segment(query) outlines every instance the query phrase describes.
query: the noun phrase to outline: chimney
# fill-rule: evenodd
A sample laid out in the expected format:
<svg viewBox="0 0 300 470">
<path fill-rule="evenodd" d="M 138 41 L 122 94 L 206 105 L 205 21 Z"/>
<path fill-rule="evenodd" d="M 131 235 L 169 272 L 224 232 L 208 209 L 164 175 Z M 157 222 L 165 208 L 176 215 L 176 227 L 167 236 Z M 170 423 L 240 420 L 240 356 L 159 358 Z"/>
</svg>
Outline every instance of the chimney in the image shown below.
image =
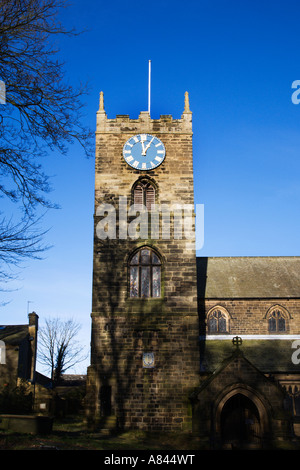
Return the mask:
<svg viewBox="0 0 300 470">
<path fill-rule="evenodd" d="M 35 326 L 37 330 L 38 328 L 38 318 L 39 318 L 37 314 L 34 312 L 28 314 L 29 320 L 29 326 Z"/>
</svg>

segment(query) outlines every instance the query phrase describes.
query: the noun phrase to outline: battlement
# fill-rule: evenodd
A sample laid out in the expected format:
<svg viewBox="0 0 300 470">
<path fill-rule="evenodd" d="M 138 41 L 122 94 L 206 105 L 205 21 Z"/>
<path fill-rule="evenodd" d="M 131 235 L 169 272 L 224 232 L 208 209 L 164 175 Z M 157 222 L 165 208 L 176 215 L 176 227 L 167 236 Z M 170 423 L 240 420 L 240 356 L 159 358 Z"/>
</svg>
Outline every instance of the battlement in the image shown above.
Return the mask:
<svg viewBox="0 0 300 470">
<path fill-rule="evenodd" d="M 130 115 L 118 115 L 113 119 L 108 119 L 104 107 L 104 97 L 103 92 L 100 92 L 99 110 L 97 112 L 97 121 L 96 134 L 101 133 L 134 133 L 157 133 L 162 134 L 166 133 L 187 134 L 192 134 L 192 113 L 189 108 L 189 101 L 188 92 L 185 93 L 185 105 L 184 110 L 180 119 L 173 119 L 172 115 L 161 115 L 159 119 L 151 119 L 150 115 L 148 111 L 142 111 L 137 119 L 130 119 Z"/>
</svg>

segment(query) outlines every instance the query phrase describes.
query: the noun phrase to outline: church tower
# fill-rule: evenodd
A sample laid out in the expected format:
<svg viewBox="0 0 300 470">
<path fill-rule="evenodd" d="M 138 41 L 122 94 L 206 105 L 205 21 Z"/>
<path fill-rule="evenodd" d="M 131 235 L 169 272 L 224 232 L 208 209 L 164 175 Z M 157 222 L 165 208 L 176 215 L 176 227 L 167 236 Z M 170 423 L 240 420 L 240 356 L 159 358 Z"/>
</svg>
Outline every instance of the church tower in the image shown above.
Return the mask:
<svg viewBox="0 0 300 470">
<path fill-rule="evenodd" d="M 190 395 L 199 384 L 199 328 L 198 324 L 194 208 L 192 128 L 192 114 L 189 108 L 189 98 L 186 92 L 184 110 L 180 119 L 174 119 L 169 115 L 163 115 L 158 119 L 151 119 L 149 112 L 141 112 L 137 120 L 125 115 L 117 115 L 115 119 L 108 119 L 104 107 L 103 93 L 101 91 L 96 131 L 95 191 L 92 317 L 91 364 L 88 370 L 87 393 L 87 420 L 95 426 L 112 424 L 121 428 L 135 428 L 153 430 L 191 429 Z"/>
</svg>

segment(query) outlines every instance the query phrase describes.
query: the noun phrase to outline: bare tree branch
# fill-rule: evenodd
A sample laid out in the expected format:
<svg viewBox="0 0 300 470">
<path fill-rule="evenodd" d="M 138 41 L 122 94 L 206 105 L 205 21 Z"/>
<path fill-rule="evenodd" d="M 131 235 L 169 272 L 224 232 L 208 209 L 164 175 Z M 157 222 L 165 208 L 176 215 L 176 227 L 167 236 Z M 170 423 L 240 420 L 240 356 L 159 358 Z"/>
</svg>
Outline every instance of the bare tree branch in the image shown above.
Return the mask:
<svg viewBox="0 0 300 470">
<path fill-rule="evenodd" d="M 65 0 L 0 0 L 1 21 L 0 26 L 0 79 L 5 85 L 6 94 L 4 104 L 0 104 L 0 196 L 7 198 L 12 202 L 20 204 L 26 216 L 32 220 L 35 216 L 37 207 L 53 208 L 57 206 L 46 198 L 51 190 L 48 177 L 43 171 L 40 160 L 50 150 L 55 150 L 64 154 L 72 143 L 79 142 L 83 152 L 87 157 L 93 154 L 92 132 L 83 125 L 83 104 L 81 100 L 87 92 L 87 87 L 81 84 L 76 88 L 68 84 L 65 78 L 64 64 L 58 60 L 58 51 L 52 42 L 56 37 L 63 35 L 73 36 L 77 34 L 73 30 L 67 31 L 58 20 L 58 14 L 66 5 Z M 38 244 L 33 243 L 30 251 L 27 238 L 23 253 L 31 256 Z M 10 226 L 7 235 L 0 244 L 7 241 L 12 235 L 12 226 Z M 22 256 L 19 245 L 18 256 Z M 16 226 L 18 236 L 20 227 Z"/>
<path fill-rule="evenodd" d="M 64 322 L 57 318 L 54 319 L 47 319 L 45 322 L 45 327 L 39 329 L 38 354 L 38 362 L 41 364 L 46 366 L 55 385 L 59 382 L 63 373 L 70 368 L 86 359 L 87 355 L 82 354 L 82 345 L 78 343 L 75 339 L 82 327 L 71 319 Z"/>
<path fill-rule="evenodd" d="M 42 231 L 39 226 L 41 218 L 33 220 L 26 218 L 15 224 L 12 219 L 6 220 L 4 216 L 0 221 L 0 283 L 6 283 L 16 278 L 16 268 L 20 268 L 21 263 L 25 259 L 41 259 L 43 254 L 51 247 L 43 244 L 43 239 L 48 230 Z"/>
</svg>

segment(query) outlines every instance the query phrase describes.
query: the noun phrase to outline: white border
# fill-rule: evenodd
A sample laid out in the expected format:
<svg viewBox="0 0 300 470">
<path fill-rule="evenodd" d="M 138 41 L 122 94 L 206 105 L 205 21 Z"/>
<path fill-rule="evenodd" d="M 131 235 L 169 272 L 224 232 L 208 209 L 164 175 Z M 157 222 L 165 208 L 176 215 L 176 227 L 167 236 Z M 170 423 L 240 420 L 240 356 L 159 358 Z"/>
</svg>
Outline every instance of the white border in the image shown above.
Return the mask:
<svg viewBox="0 0 300 470">
<path fill-rule="evenodd" d="M 282 334 L 274 335 L 249 335 L 237 334 L 235 335 L 207 335 L 205 336 L 203 335 L 198 338 L 201 340 L 232 340 L 235 336 L 239 336 L 242 340 L 296 340 L 300 339 L 300 335 L 280 335 Z"/>
</svg>

